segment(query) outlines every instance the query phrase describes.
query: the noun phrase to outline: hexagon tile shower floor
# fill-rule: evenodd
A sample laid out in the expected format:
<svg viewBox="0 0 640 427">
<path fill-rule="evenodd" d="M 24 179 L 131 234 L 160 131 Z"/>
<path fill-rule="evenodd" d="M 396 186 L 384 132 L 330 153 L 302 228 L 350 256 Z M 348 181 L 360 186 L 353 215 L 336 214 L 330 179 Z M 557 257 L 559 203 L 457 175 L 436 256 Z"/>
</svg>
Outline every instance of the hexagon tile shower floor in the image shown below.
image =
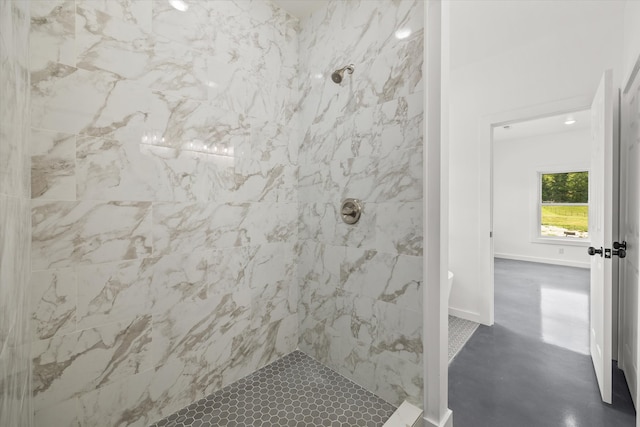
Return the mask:
<svg viewBox="0 0 640 427">
<path fill-rule="evenodd" d="M 300 427 L 305 426 L 361 426 L 365 427 L 382 426 L 396 408 L 390 404 L 351 381 L 299 351 L 294 351 L 273 363 L 238 381 L 184 408 L 151 426 L 155 427 L 256 426 Z"/>
</svg>

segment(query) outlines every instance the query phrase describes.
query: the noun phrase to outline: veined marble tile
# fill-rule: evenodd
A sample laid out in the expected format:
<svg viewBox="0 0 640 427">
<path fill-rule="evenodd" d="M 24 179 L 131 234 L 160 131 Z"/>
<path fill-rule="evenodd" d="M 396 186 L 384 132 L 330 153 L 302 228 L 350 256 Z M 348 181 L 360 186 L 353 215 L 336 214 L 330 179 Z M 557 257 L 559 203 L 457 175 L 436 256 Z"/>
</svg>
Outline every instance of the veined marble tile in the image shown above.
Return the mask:
<svg viewBox="0 0 640 427">
<path fill-rule="evenodd" d="M 347 336 L 333 337 L 328 348 L 327 360 L 327 364 L 344 376 L 355 381 L 359 381 L 360 385 L 370 390 L 376 390 L 378 380 L 375 376 L 376 362 L 375 358 L 370 351 L 370 346 L 361 344 Z"/>
<path fill-rule="evenodd" d="M 291 202 L 295 201 L 295 194 L 297 179 L 297 168 L 293 166 L 284 164 L 272 165 L 268 162 L 250 161 L 244 161 L 241 167 L 243 171 L 239 171 L 237 166 L 235 177 L 236 184 L 234 200 L 241 202 L 273 202 L 280 201 Z"/>
<path fill-rule="evenodd" d="M 281 203 L 257 202 L 245 204 L 246 212 L 240 223 L 240 228 L 243 233 L 243 243 L 249 245 L 255 245 L 267 243 L 284 242 L 293 242 L 297 236 L 297 204 L 293 203 Z"/>
<path fill-rule="evenodd" d="M 14 341 L 20 341 L 22 338 L 22 324 L 14 324 L 16 328 L 16 333 L 10 338 L 15 338 L 0 356 L 0 388 L 2 391 L 2 402 L 3 406 L 2 419 L 3 423 L 10 422 L 14 425 L 27 425 L 30 420 L 31 401 L 30 396 L 31 382 L 29 366 L 25 362 L 29 361 L 30 345 L 18 344 Z"/>
<path fill-rule="evenodd" d="M 397 150 L 390 153 L 386 157 L 381 157 L 377 163 L 375 178 L 376 187 L 372 197 L 377 203 L 388 202 L 412 202 L 422 200 L 423 186 L 423 181 L 422 172 L 423 164 L 422 149 L 414 149 L 412 150 Z"/>
<path fill-rule="evenodd" d="M 149 258 L 140 260 L 76 267 L 77 283 L 77 317 L 79 330 L 96 327 L 115 321 L 124 321 L 150 314 L 152 303 L 151 294 L 154 269 L 157 259 Z"/>
<path fill-rule="evenodd" d="M 87 10 L 98 10 L 128 23 L 135 24 L 147 32 L 151 32 L 152 4 L 152 0 L 77 0 L 77 6 Z"/>
<path fill-rule="evenodd" d="M 335 287 L 339 283 L 340 271 L 340 263 L 344 256 L 344 248 L 316 243 L 310 240 L 300 241 L 300 249 L 298 265 L 298 277 L 302 280 L 308 280 L 317 282 L 321 284 L 326 284 Z"/>
<path fill-rule="evenodd" d="M 234 164 L 233 158 L 208 154 L 200 151 L 177 149 L 144 143 L 140 143 L 139 152 L 147 158 L 143 163 L 150 162 L 149 169 L 148 184 L 153 187 L 155 201 L 176 201 L 180 202 L 193 201 L 212 201 L 226 202 L 236 200 L 233 193 L 235 176 L 233 172 Z M 137 160 L 126 166 L 135 167 Z M 121 170 L 120 174 L 129 173 L 127 169 Z M 137 155 L 131 154 L 132 159 L 137 159 Z"/>
<path fill-rule="evenodd" d="M 247 248 L 249 258 L 245 272 L 248 284 L 251 290 L 251 303 L 252 327 L 257 328 L 295 314 L 297 310 L 297 302 L 294 298 L 296 295 L 292 289 L 298 285 L 293 276 L 285 274 L 287 268 L 286 264 L 293 255 L 293 249 L 291 245 L 277 244 L 267 244 L 259 246 Z"/>
<path fill-rule="evenodd" d="M 337 130 L 337 140 L 334 158 L 342 160 L 352 157 L 371 156 L 384 158 L 398 150 L 414 150 L 422 147 L 423 121 L 423 91 L 395 99 L 370 107 L 359 109 L 352 114 L 341 117 Z"/>
<path fill-rule="evenodd" d="M 376 363 L 374 375 L 378 380 L 376 382 L 375 393 L 384 399 L 396 405 L 400 405 L 405 399 L 417 405 L 421 404 L 423 393 L 423 369 L 422 364 L 416 364 L 396 357 L 390 354 L 380 354 L 376 359 Z"/>
<path fill-rule="evenodd" d="M 424 99 L 424 92 L 415 92 L 413 94 L 395 99 L 391 101 L 379 105 L 379 109 L 378 126 L 381 126 L 380 137 L 381 143 L 379 155 L 383 158 L 398 150 L 422 149 L 424 129 L 423 125 Z"/>
<path fill-rule="evenodd" d="M 33 344 L 34 403 L 37 410 L 80 395 L 86 392 L 97 389 L 113 381 L 141 372 L 150 367 L 152 363 L 151 344 L 151 316 L 144 316 L 129 322 L 111 323 L 103 326 L 45 340 L 38 341 Z"/>
<path fill-rule="evenodd" d="M 31 194 L 33 199 L 76 200 L 76 136 L 36 129 L 32 129 L 30 142 L 31 154 Z"/>
<path fill-rule="evenodd" d="M 298 179 L 298 199 L 300 203 L 307 203 L 328 202 L 334 199 L 330 189 L 330 170 L 326 164 L 318 163 L 304 163 L 299 166 Z"/>
<path fill-rule="evenodd" d="M 242 115 L 228 111 L 219 109 L 206 102 L 200 102 L 176 98 L 155 93 L 153 99 L 150 119 L 146 125 L 151 129 L 159 131 L 163 138 L 163 146 L 178 148 L 189 149 L 191 143 L 201 145 L 204 152 L 217 153 L 227 150 L 226 154 L 231 154 L 228 150 L 241 143 L 250 136 L 248 123 Z"/>
<path fill-rule="evenodd" d="M 29 147 L 28 119 L 18 117 L 21 113 L 17 107 L 14 111 L 8 112 L 6 107 L 13 101 L 11 95 L 7 95 L 7 100 L 4 99 L 0 100 L 0 108 L 1 112 L 7 112 L 6 116 L 0 119 L 0 137 L 2 142 L 0 145 L 0 194 L 17 197 L 30 198 Z M 3 94 L 15 91 L 16 89 L 12 87 L 6 90 L 2 86 Z M 5 71 L 0 68 L 0 73 Z"/>
<path fill-rule="evenodd" d="M 31 70 L 32 127 L 74 134 L 79 134 L 104 137 L 116 135 L 123 130 L 142 129 L 150 110 L 150 94 L 147 90 L 110 72 L 98 70 L 90 71 L 75 68 L 60 64 L 49 62 L 45 68 Z M 140 139 L 143 135 L 138 135 L 136 139 Z"/>
<path fill-rule="evenodd" d="M 245 267 L 245 275 L 248 285 L 252 291 L 252 295 L 259 298 L 262 293 L 267 288 L 285 279 L 285 255 L 292 255 L 292 250 L 289 245 L 282 243 L 271 243 L 254 246 L 246 247 L 247 263 Z"/>
<path fill-rule="evenodd" d="M 177 304 L 185 304 L 192 300 L 196 303 L 201 299 L 201 295 L 206 295 L 208 286 L 209 251 L 178 254 L 172 254 L 159 258 L 154 267 L 152 283 L 152 311 L 154 315 L 161 315 Z"/>
<path fill-rule="evenodd" d="M 341 286 L 347 291 L 356 295 L 360 295 L 397 305 L 410 310 L 418 311 L 422 309 L 422 257 L 384 253 L 373 250 L 366 250 L 355 248 L 347 248 L 345 257 L 341 264 Z"/>
<path fill-rule="evenodd" d="M 380 266 L 380 270 L 374 265 L 371 269 L 369 275 L 377 277 L 385 283 L 385 287 L 382 293 L 378 297 L 379 300 L 395 304 L 400 307 L 404 307 L 422 313 L 423 305 L 422 291 L 423 293 L 422 257 L 409 256 L 403 255 L 394 256 L 388 254 L 380 253 L 378 254 L 382 259 L 382 264 L 377 264 Z"/>
<path fill-rule="evenodd" d="M 250 122 L 251 137 L 235 147 L 235 152 L 240 165 L 244 160 L 251 161 L 265 162 L 273 165 L 280 164 L 288 164 L 293 165 L 298 164 L 298 157 L 300 132 L 295 128 L 279 125 L 267 120 L 261 120 L 253 118 Z"/>
<path fill-rule="evenodd" d="M 79 6 L 77 10 L 77 32 L 78 68 L 90 70 L 100 69 L 112 72 L 124 78 L 130 79 L 140 86 L 161 92 L 168 95 L 202 100 L 206 100 L 208 87 L 207 58 L 197 51 L 162 36 L 149 34 L 139 26 L 125 22 L 94 9 Z"/>
<path fill-rule="evenodd" d="M 0 250 L 0 425 L 32 427 L 32 413 L 30 357 L 31 342 L 29 273 L 30 243 L 29 202 L 30 196 L 29 174 L 29 77 L 28 69 L 29 59 L 29 41 L 30 15 L 28 2 L 8 0 L 0 2 Z"/>
<path fill-rule="evenodd" d="M 379 323 L 387 320 L 379 316 L 377 308 L 378 302 L 367 297 L 343 292 L 339 292 L 339 297 L 337 300 L 338 311 L 335 319 L 327 324 L 334 330 L 336 335 L 346 337 L 350 340 L 349 345 L 370 345 L 375 342 L 379 334 Z"/>
<path fill-rule="evenodd" d="M 204 52 L 216 55 L 221 61 L 228 62 L 238 61 L 243 53 L 248 53 L 249 40 L 244 36 L 249 33 L 253 26 L 249 13 L 252 3 L 245 1 L 234 1 L 222 0 L 213 2 L 189 2 L 187 11 L 178 11 L 167 2 L 161 1 L 155 1 L 153 7 L 153 19 L 152 23 L 154 33 L 170 37 L 174 40 L 191 46 Z"/>
<path fill-rule="evenodd" d="M 114 200 L 153 201 L 162 196 L 166 198 L 171 197 L 163 191 L 171 184 L 159 178 L 160 172 L 154 159 L 142 154 L 140 142 L 129 138 L 101 138 L 86 136 L 79 136 L 77 140 L 77 160 L 76 165 L 77 187 L 77 197 L 81 200 Z"/>
<path fill-rule="evenodd" d="M 293 77 L 288 80 L 281 83 L 278 81 L 284 77 L 279 75 L 277 83 L 267 84 L 256 82 L 256 89 L 249 103 L 247 114 L 252 117 L 262 120 L 271 120 L 282 125 L 294 127 L 298 125 L 296 118 L 297 100 L 296 80 Z M 289 74 L 295 73 L 295 70 L 290 70 Z"/>
<path fill-rule="evenodd" d="M 394 2 L 354 0 L 349 2 L 330 2 L 302 22 L 299 40 L 299 121 L 306 134 L 300 145 L 299 198 L 299 238 L 341 246 L 340 269 L 337 288 L 330 289 L 322 280 L 314 280 L 312 264 L 302 266 L 319 257 L 311 255 L 309 243 L 305 241 L 299 255 L 299 293 L 300 348 L 357 382 L 375 391 L 396 404 L 406 398 L 421 399 L 422 375 L 420 370 L 421 332 L 414 320 L 421 319 L 422 187 L 423 92 L 422 71 L 423 4 L 419 1 Z M 338 212 L 340 200 L 347 197 L 361 198 L 366 206 L 361 222 L 352 227 L 342 223 Z M 329 80 L 333 70 L 351 63 L 355 65 L 354 74 L 346 75 L 339 86 Z M 349 47 L 338 52 L 331 48 L 337 45 Z"/>
<path fill-rule="evenodd" d="M 373 309 L 375 313 L 373 316 L 379 320 L 376 326 L 376 334 L 373 338 L 372 350 L 377 354 L 390 353 L 396 357 L 420 365 L 422 361 L 423 346 L 422 335 L 423 318 L 422 312 L 412 311 L 396 305 L 384 302 L 376 301 Z"/>
<path fill-rule="evenodd" d="M 240 223 L 247 216 L 248 205 L 240 205 L 209 203 L 153 203 L 153 229 L 154 255 L 164 255 L 172 253 L 188 253 L 210 249 L 240 246 L 246 241 L 246 231 L 240 228 Z"/>
<path fill-rule="evenodd" d="M 371 60 L 366 66 L 372 86 L 366 87 L 361 86 L 362 101 L 364 104 L 381 103 L 424 90 L 422 74 L 423 38 L 421 29 L 420 32 L 406 44 L 385 52 Z"/>
<path fill-rule="evenodd" d="M 73 398 L 35 411 L 34 420 L 35 426 L 44 426 L 48 425 L 72 427 L 80 427 L 83 425 L 78 418 L 78 403 L 77 398 Z"/>
<path fill-rule="evenodd" d="M 352 157 L 365 156 L 369 157 L 379 155 L 380 151 L 381 140 L 380 135 L 383 129 L 381 125 L 380 106 L 374 106 L 372 107 L 362 108 L 351 114 L 342 116 L 336 129 L 337 133 L 336 138 L 335 159 L 344 160 Z"/>
<path fill-rule="evenodd" d="M 361 61 L 369 55 L 389 49 L 398 44 L 405 43 L 407 38 L 422 29 L 423 6 L 421 1 L 405 1 L 393 3 L 383 1 L 357 0 L 348 2 L 330 2 L 326 7 L 319 10 L 303 21 L 300 42 L 302 46 L 320 49 L 340 44 L 345 46 L 345 50 L 351 53 L 353 61 Z M 301 64 L 312 63 L 314 55 L 306 49 L 301 49 Z M 396 33 L 398 29 L 410 30 L 408 35 L 406 31 Z M 330 31 L 324 30 L 330 27 Z"/>
<path fill-rule="evenodd" d="M 376 193 L 380 190 L 376 187 L 379 183 L 378 176 L 380 172 L 381 164 L 388 160 L 361 156 L 344 160 L 335 160 L 330 163 L 330 175 L 329 190 L 332 195 L 330 201 L 338 203 L 347 198 L 354 198 L 366 201 L 373 201 Z"/>
<path fill-rule="evenodd" d="M 166 391 L 154 389 L 155 372 L 151 370 L 145 371 L 125 378 L 84 394 L 77 399 L 77 412 L 81 427 L 101 427 L 107 425 L 146 426 L 160 418 L 159 414 L 161 409 L 162 401 L 160 397 Z"/>
<path fill-rule="evenodd" d="M 423 234 L 422 225 L 423 219 L 422 202 L 407 202 L 405 203 L 382 203 L 377 205 L 376 231 L 375 238 L 375 248 L 381 252 L 396 253 L 405 255 L 422 256 L 423 247 Z"/>
<path fill-rule="evenodd" d="M 336 129 L 332 121 L 320 121 L 320 123 L 311 125 L 306 132 L 300 146 L 299 156 L 301 164 L 315 164 L 320 163 L 328 165 L 334 156 L 335 142 L 337 138 L 336 133 Z"/>
<path fill-rule="evenodd" d="M 248 334 L 250 339 L 244 341 L 244 350 L 240 353 L 248 359 L 244 364 L 245 366 L 234 364 L 238 369 L 229 369 L 225 384 L 227 385 L 273 362 L 279 358 L 295 350 L 297 346 L 297 316 L 293 314 L 279 320 L 270 322 L 253 330 Z"/>
<path fill-rule="evenodd" d="M 0 248 L 4 248 L 0 254 L 0 278 L 3 284 L 15 284 L 0 287 L 0 354 L 9 347 L 15 347 L 21 344 L 30 342 L 31 334 L 29 323 L 28 301 L 29 295 L 28 291 L 29 277 L 30 236 L 28 215 L 29 207 L 29 200 L 0 195 Z M 15 368 L 22 369 L 19 364 L 9 367 L 11 373 L 15 373 Z"/>
<path fill-rule="evenodd" d="M 140 258 L 148 256 L 151 252 L 151 204 L 147 202 L 51 202 L 37 200 L 32 202 L 32 268 L 35 270 Z"/>
<path fill-rule="evenodd" d="M 76 66 L 75 35 L 75 2 L 71 0 L 38 0 L 30 2 L 31 25 L 30 36 L 30 43 L 31 65 L 32 69 L 38 69 L 43 67 L 50 61 L 72 66 Z"/>
<path fill-rule="evenodd" d="M 243 64 L 237 61 L 226 61 L 216 56 L 207 58 L 207 77 L 206 81 L 209 102 L 216 107 L 242 114 L 247 114 L 251 101 L 254 97 L 257 90 L 256 85 L 250 75 L 250 70 L 246 68 Z"/>
<path fill-rule="evenodd" d="M 31 275 L 31 308 L 33 339 L 37 340 L 50 338 L 57 335 L 62 335 L 76 331 L 77 282 L 76 275 L 72 269 L 52 270 L 34 271 Z"/>
<path fill-rule="evenodd" d="M 229 293 L 217 293 L 214 288 L 207 288 L 197 295 L 198 299 L 190 299 L 177 304 L 164 313 L 154 316 L 153 325 L 153 344 L 156 366 L 167 364 L 173 358 L 178 358 L 182 360 L 189 360 L 210 369 L 208 375 L 214 375 L 213 370 L 227 362 L 229 348 L 250 327 L 250 293 L 248 287 L 241 285 Z"/>
</svg>

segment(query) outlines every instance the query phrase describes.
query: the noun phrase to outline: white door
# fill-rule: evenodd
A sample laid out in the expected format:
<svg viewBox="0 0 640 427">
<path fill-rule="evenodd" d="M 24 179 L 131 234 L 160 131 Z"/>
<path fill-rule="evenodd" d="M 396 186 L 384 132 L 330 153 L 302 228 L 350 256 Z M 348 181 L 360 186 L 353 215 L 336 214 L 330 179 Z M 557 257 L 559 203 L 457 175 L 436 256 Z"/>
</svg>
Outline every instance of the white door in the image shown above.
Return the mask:
<svg viewBox="0 0 640 427">
<path fill-rule="evenodd" d="M 626 258 L 620 261 L 620 329 L 619 354 L 619 366 L 624 372 L 634 402 L 637 408 L 638 401 L 638 322 L 640 253 L 639 249 L 640 215 L 640 72 L 636 72 L 629 80 L 622 95 L 621 108 L 622 125 L 621 130 L 621 204 L 620 233 L 621 237 L 626 243 L 627 249 Z M 640 71 L 640 56 L 637 61 L 636 69 Z"/>
<path fill-rule="evenodd" d="M 591 133 L 592 137 L 589 206 L 589 235 L 592 247 L 590 248 L 591 260 L 590 327 L 590 351 L 603 402 L 611 403 L 612 382 L 611 369 L 612 274 L 611 249 L 612 245 L 613 179 L 613 91 L 611 70 L 607 70 L 602 77 L 591 107 Z"/>
</svg>

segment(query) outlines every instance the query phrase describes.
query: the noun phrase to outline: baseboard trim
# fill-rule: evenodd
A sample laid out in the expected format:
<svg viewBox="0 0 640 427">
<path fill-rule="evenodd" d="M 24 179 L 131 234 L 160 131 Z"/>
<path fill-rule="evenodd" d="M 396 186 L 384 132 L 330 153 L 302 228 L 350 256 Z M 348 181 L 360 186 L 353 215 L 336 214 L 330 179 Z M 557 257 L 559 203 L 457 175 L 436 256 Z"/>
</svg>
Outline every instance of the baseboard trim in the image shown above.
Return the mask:
<svg viewBox="0 0 640 427">
<path fill-rule="evenodd" d="M 557 265 L 573 267 L 589 269 L 590 267 L 590 263 L 586 262 L 571 261 L 545 258 L 526 256 L 517 255 L 513 254 L 495 253 L 493 258 L 497 258 L 513 260 L 533 262 L 540 263 Z"/>
<path fill-rule="evenodd" d="M 448 408 L 445 414 L 442 418 L 439 423 L 436 423 L 427 419 L 426 416 L 423 420 L 423 423 L 424 427 L 453 427 L 453 414 L 451 410 L 449 409 Z M 417 427 L 419 426 L 415 426 L 413 427 Z"/>
<path fill-rule="evenodd" d="M 481 319 L 480 313 L 471 312 L 466 310 L 459 309 L 452 307 L 448 307 L 448 314 L 456 317 L 471 321 L 482 324 L 485 324 Z"/>
</svg>

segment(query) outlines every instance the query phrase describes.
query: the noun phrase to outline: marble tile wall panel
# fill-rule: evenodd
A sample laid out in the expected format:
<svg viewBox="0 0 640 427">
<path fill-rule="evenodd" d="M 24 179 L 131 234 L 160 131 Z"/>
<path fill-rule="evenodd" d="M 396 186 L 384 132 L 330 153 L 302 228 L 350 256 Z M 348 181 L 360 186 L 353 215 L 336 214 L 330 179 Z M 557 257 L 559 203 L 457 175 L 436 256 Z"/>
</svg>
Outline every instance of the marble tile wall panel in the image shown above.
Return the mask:
<svg viewBox="0 0 640 427">
<path fill-rule="evenodd" d="M 0 282 L 4 285 L 0 286 L 0 425 L 32 425 L 30 390 L 31 372 L 29 363 L 30 343 L 30 328 L 29 315 L 30 301 L 29 278 L 29 240 L 30 226 L 28 217 L 29 201 L 22 198 L 0 195 Z"/>
<path fill-rule="evenodd" d="M 31 104 L 31 183 L 32 259 L 32 326 L 35 411 L 36 426 L 58 419 L 61 425 L 147 425 L 296 349 L 298 340 L 296 260 L 299 129 L 298 120 L 298 22 L 269 1 L 187 1 L 189 9 L 182 13 L 163 0 L 43 0 L 32 6 Z"/>
<path fill-rule="evenodd" d="M 0 71 L 2 75 L 0 82 L 0 92 L 2 96 L 0 100 L 0 194 L 22 198 L 29 198 L 29 145 L 23 142 L 28 141 L 29 123 L 29 75 L 28 71 L 29 55 L 28 35 L 29 25 L 29 13 L 28 8 L 21 9 L 25 4 L 14 1 L 8 1 L 3 5 L 2 26 L 3 30 L 0 39 Z"/>
<path fill-rule="evenodd" d="M 53 0 L 49 1 L 30 1 L 31 27 L 30 38 L 31 68 L 41 69 L 48 61 L 72 66 L 76 66 L 75 27 L 75 0 Z"/>
<path fill-rule="evenodd" d="M 299 345 L 302 350 L 396 404 L 406 399 L 421 403 L 422 388 L 422 210 L 423 83 L 422 79 L 423 1 L 388 2 L 356 0 L 348 2 L 333 1 L 301 22 L 299 92 L 300 123 L 304 133 L 299 147 L 298 212 L 299 260 Z M 361 199 L 364 209 L 357 225 L 345 225 L 339 213 L 340 201 L 351 197 Z M 316 248 L 330 248 L 341 255 L 336 273 L 322 282 L 305 272 L 323 271 L 323 251 Z M 338 86 L 330 80 L 331 71 L 351 63 L 356 69 Z"/>
<path fill-rule="evenodd" d="M 76 0 L 77 5 L 86 10 L 94 10 L 103 12 L 110 16 L 114 17 L 128 23 L 135 24 L 147 32 L 151 31 L 152 5 L 153 0 Z"/>
<path fill-rule="evenodd" d="M 304 100 L 301 113 L 303 129 L 312 123 L 318 123 L 318 117 L 327 120 L 396 98 L 401 95 L 422 90 L 422 80 L 420 74 L 422 63 L 422 32 L 423 2 L 410 0 L 390 4 L 381 0 L 377 1 L 360 0 L 351 2 L 335 1 L 303 22 L 300 38 L 300 52 L 301 76 L 308 77 L 301 85 L 301 94 Z M 349 63 L 355 64 L 358 75 L 347 77 L 341 86 L 334 85 L 329 78 L 332 71 Z M 327 48 L 340 45 L 341 49 Z M 321 31 L 329 27 L 331 31 Z"/>
<path fill-rule="evenodd" d="M 151 339 L 151 316 L 146 315 L 127 322 L 119 322 L 39 341 L 33 343 L 34 364 L 33 369 L 33 384 L 34 402 L 36 410 L 80 395 L 84 392 L 93 390 L 113 381 L 144 371 L 152 366 Z"/>
<path fill-rule="evenodd" d="M 33 271 L 31 275 L 32 311 L 32 332 L 33 340 L 41 340 L 50 338 L 57 335 L 74 332 L 77 326 L 77 282 L 76 273 L 70 268 L 65 269 Z"/>
<path fill-rule="evenodd" d="M 142 258 L 151 254 L 151 204 L 147 202 L 87 202 L 33 201 L 32 206 L 32 268 L 36 270 L 112 261 Z"/>
<path fill-rule="evenodd" d="M 76 135 L 32 129 L 30 137 L 31 169 L 31 195 L 33 199 L 76 200 Z"/>
<path fill-rule="evenodd" d="M 31 346 L 30 304 L 31 296 L 29 284 L 30 230 L 29 208 L 30 188 L 29 112 L 30 108 L 29 85 L 29 34 L 30 20 L 29 1 L 4 0 L 0 4 L 0 425 L 29 427 L 33 425 L 32 411 L 30 350 Z"/>
</svg>

